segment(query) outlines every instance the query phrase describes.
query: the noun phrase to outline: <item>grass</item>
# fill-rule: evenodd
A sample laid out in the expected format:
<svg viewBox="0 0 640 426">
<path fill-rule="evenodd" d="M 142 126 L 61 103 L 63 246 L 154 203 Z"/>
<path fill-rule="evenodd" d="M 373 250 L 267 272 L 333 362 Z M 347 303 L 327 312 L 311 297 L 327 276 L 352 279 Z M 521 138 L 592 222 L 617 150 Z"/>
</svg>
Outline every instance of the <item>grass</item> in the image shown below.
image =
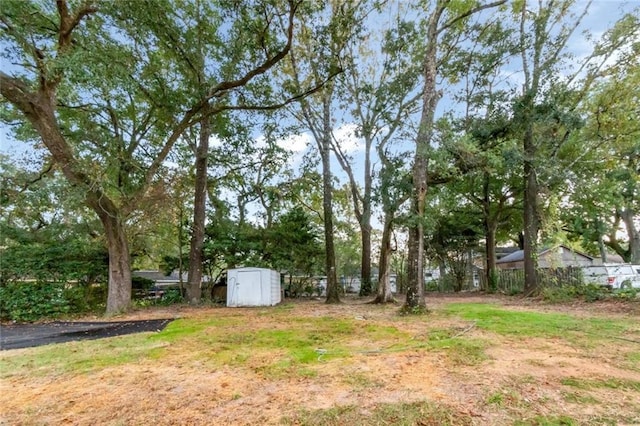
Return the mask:
<svg viewBox="0 0 640 426">
<path fill-rule="evenodd" d="M 342 382 L 347 385 L 356 392 L 376 388 L 382 386 L 382 383 L 378 381 L 374 378 L 367 374 L 362 373 L 358 372 L 348 372 L 342 377 Z"/>
<path fill-rule="evenodd" d="M 518 391 L 514 389 L 509 389 L 507 388 L 491 394 L 484 400 L 487 405 L 492 405 L 501 408 L 505 409 L 514 408 L 525 408 L 529 405 Z"/>
<path fill-rule="evenodd" d="M 378 376 L 375 370 L 351 368 L 368 356 L 389 359 L 388 369 L 396 368 L 394 362 L 403 361 L 403 374 L 411 374 L 411 365 L 405 361 L 416 353 L 429 354 L 435 365 L 446 367 L 435 372 L 447 381 L 448 371 L 482 371 L 487 349 L 500 343 L 502 339 L 491 339 L 491 333 L 510 337 L 509 341 L 521 346 L 531 337 L 549 339 L 543 350 L 553 350 L 555 343 L 586 340 L 593 346 L 613 337 L 635 338 L 626 321 L 597 318 L 579 318 L 564 314 L 509 310 L 493 304 L 457 303 L 443 306 L 424 316 L 398 316 L 392 306 L 382 320 L 349 313 L 344 316 L 302 315 L 294 303 L 261 310 L 217 310 L 209 314 L 179 319 L 171 323 L 162 332 L 137 334 L 101 340 L 85 341 L 0 353 L 0 380 L 11 377 L 26 381 L 55 380 L 120 366 L 136 366 L 148 362 L 184 371 L 220 372 L 231 371 L 263 381 L 304 383 L 311 382 L 317 387 L 332 382 L 353 398 L 367 398 L 386 391 L 390 379 Z M 478 420 L 467 412 L 459 412 L 446 405 L 427 401 L 377 404 L 372 400 L 368 404 L 337 406 L 320 410 L 302 410 L 281 420 L 286 424 L 317 425 L 447 425 L 470 424 Z M 536 375 L 515 371 L 483 389 L 485 397 L 476 401 L 480 408 L 499 417 L 520 418 L 515 425 L 561 425 L 588 424 L 583 416 L 575 419 L 562 410 L 549 417 L 542 415 L 553 411 L 537 412 L 537 406 L 548 404 L 543 391 L 535 403 L 529 403 L 517 384 L 545 387 Z M 623 395 L 640 392 L 640 382 L 630 379 L 569 377 L 562 380 L 562 400 L 578 410 L 580 405 L 601 406 L 600 401 L 590 395 L 592 389 L 609 389 Z M 640 354 L 630 343 L 619 342 L 630 350 L 617 347 L 618 367 L 638 366 Z M 237 388 L 224 397 L 231 401 L 247 397 L 246 388 Z M 531 360 L 529 366 L 552 369 L 554 363 Z M 383 308 L 366 306 L 382 318 Z M 488 332 L 477 338 L 478 329 Z M 575 352 L 586 358 L 588 352 Z"/>
<path fill-rule="evenodd" d="M 536 416 L 530 419 L 517 421 L 514 424 L 514 426 L 577 426 L 583 424 L 570 417 L 566 416 Z"/>
<path fill-rule="evenodd" d="M 629 352 L 626 356 L 626 358 L 622 366 L 630 370 L 635 371 L 640 371 L 640 352 Z"/>
<path fill-rule="evenodd" d="M 281 378 L 287 376 L 311 377 L 317 374 L 311 367 L 334 359 L 347 357 L 383 342 L 390 346 L 410 338 L 409 334 L 391 326 L 376 327 L 370 324 L 360 324 L 356 319 L 342 319 L 329 317 L 311 318 L 292 316 L 289 308 L 284 307 L 267 313 L 279 323 L 275 329 L 272 321 L 249 325 L 241 314 L 229 314 L 205 318 L 180 319 L 171 323 L 160 333 L 146 333 L 101 340 L 79 342 L 34 348 L 17 358 L 8 354 L 0 365 L 0 377 L 22 374 L 60 374 L 69 372 L 84 373 L 122 364 L 162 359 L 170 353 L 182 350 L 184 362 L 197 361 L 214 368 L 224 365 L 235 366 L 245 366 L 270 378 Z M 266 316 L 265 312 L 259 312 L 258 316 Z M 354 341 L 359 342 L 357 346 L 352 345 Z"/>
<path fill-rule="evenodd" d="M 283 419 L 282 423 L 286 425 L 317 426 L 341 426 L 347 424 L 351 426 L 370 426 L 395 425 L 400 426 L 431 425 L 469 425 L 473 423 L 470 418 L 449 408 L 425 401 L 410 403 L 380 404 L 367 409 L 353 405 L 340 406 L 328 409 L 308 411 L 302 410 L 297 415 Z"/>
<path fill-rule="evenodd" d="M 479 339 L 452 337 L 452 338 L 429 341 L 426 347 L 432 350 L 443 352 L 447 354 L 447 361 L 454 366 L 463 366 L 461 365 L 471 366 L 479 364 L 487 359 L 485 352 L 487 346 L 487 342 Z"/>
<path fill-rule="evenodd" d="M 300 317 L 293 315 L 293 304 L 286 304 L 270 310 L 258 311 L 257 316 L 266 319 L 249 325 L 241 311 L 203 318 L 180 319 L 171 323 L 161 333 L 125 336 L 112 339 L 57 345 L 33 349 L 28 355 L 14 358 L 9 356 L 0 367 L 0 377 L 13 374 L 48 374 L 74 371 L 80 373 L 126 363 L 160 359 L 172 351 L 183 350 L 186 362 L 190 359 L 204 362 L 213 368 L 221 365 L 247 366 L 270 377 L 281 377 L 290 374 L 306 377 L 313 375 L 315 366 L 321 363 L 362 353 L 399 352 L 409 350 L 424 350 L 445 353 L 450 365 L 477 365 L 486 360 L 485 350 L 490 343 L 485 340 L 464 336 L 464 330 L 453 328 L 435 328 L 417 337 L 401 329 L 401 323 L 383 325 L 360 321 L 355 318 L 311 317 Z M 494 305 L 457 303 L 445 306 L 443 314 L 458 316 L 479 328 L 504 335 L 526 337 L 565 338 L 572 333 L 598 340 L 624 333 L 628 326 L 623 322 L 595 318 L 584 319 L 562 314 L 512 311 Z M 637 364 L 639 353 L 632 353 L 627 363 Z M 416 322 L 416 317 L 405 317 L 410 322 Z"/>
<path fill-rule="evenodd" d="M 514 311 L 501 308 L 495 305 L 479 304 L 457 303 L 447 305 L 444 310 L 446 314 L 458 316 L 463 319 L 475 321 L 477 326 L 482 329 L 502 335 L 517 336 L 524 338 L 533 337 L 563 339 L 574 342 L 580 342 L 584 343 L 585 339 L 595 341 L 619 337 L 629 330 L 629 324 L 622 320 L 615 320 L 599 318 L 580 318 L 565 314 L 522 311 Z"/>
<path fill-rule="evenodd" d="M 598 404 L 601 402 L 591 395 L 580 392 L 562 392 L 562 396 L 565 401 L 571 403 L 589 405 Z"/>
<path fill-rule="evenodd" d="M 640 392 L 640 381 L 628 379 L 608 378 L 599 380 L 571 377 L 560 380 L 563 385 L 585 390 L 601 388 L 624 390 L 629 390 L 637 392 Z"/>
<path fill-rule="evenodd" d="M 166 344 L 149 339 L 148 333 L 141 335 L 124 336 L 102 340 L 95 340 L 44 346 L 30 349 L 16 356 L 17 352 L 9 352 L 3 356 L 0 365 L 0 378 L 22 375 L 39 377 L 50 376 L 55 376 L 67 373 L 76 373 L 81 374 L 106 368 L 131 363 L 137 363 L 149 358 L 149 354 Z"/>
</svg>

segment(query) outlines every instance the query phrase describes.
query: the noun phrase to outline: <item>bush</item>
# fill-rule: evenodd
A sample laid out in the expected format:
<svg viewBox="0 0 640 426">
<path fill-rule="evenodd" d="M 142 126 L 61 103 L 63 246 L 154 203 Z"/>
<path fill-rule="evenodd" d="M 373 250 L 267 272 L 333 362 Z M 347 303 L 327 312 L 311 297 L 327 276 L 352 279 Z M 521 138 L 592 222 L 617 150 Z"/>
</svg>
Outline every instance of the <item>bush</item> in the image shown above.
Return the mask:
<svg viewBox="0 0 640 426">
<path fill-rule="evenodd" d="M 609 294 L 609 290 L 605 287 L 603 287 L 597 284 L 587 284 L 581 287 L 585 290 L 583 290 L 582 295 L 587 302 L 593 302 L 599 300 L 605 299 Z"/>
<path fill-rule="evenodd" d="M 597 284 L 588 284 L 584 285 L 572 285 L 556 287 L 546 287 L 542 289 L 541 294 L 543 299 L 552 303 L 558 303 L 567 302 L 575 299 L 582 298 L 588 302 L 592 302 L 604 299 L 608 296 L 609 290 Z"/>
<path fill-rule="evenodd" d="M 183 302 L 183 297 L 179 288 L 169 288 L 164 292 L 163 296 L 159 299 L 159 303 L 163 305 L 169 305 Z"/>
<path fill-rule="evenodd" d="M 624 288 L 620 290 L 613 293 L 613 297 L 624 300 L 634 300 L 638 298 L 640 294 L 640 289 L 631 287 L 632 288 Z"/>
<path fill-rule="evenodd" d="M 34 283 L 8 283 L 0 288 L 0 319 L 24 322 L 30 322 L 45 318 L 56 318 L 67 314 L 87 311 L 91 305 L 90 300 L 87 296 L 86 288 L 82 286 L 69 286 L 63 283 L 55 282 L 38 282 Z"/>
</svg>

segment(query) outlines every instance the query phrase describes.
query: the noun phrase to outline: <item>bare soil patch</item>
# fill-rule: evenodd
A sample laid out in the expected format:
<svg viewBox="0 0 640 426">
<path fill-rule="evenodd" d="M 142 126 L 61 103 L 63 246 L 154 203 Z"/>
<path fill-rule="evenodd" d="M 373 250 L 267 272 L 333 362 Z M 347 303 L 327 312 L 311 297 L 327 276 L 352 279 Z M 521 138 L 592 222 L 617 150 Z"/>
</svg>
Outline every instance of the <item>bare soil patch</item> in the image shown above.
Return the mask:
<svg viewBox="0 0 640 426">
<path fill-rule="evenodd" d="M 640 343 L 604 339 L 595 346 L 578 347 L 561 339 L 523 338 L 497 335 L 475 327 L 466 329 L 466 323 L 456 318 L 437 314 L 446 304 L 461 302 L 494 303 L 508 309 L 567 313 L 582 316 L 639 320 L 637 306 L 614 303 L 547 305 L 534 301 L 494 296 L 429 296 L 429 308 L 435 313 L 419 319 L 398 317 L 398 307 L 369 305 L 356 298 L 336 306 L 312 300 L 289 302 L 285 313 L 271 314 L 273 308 L 197 308 L 181 307 L 139 311 L 116 318 L 120 321 L 181 317 L 185 318 L 240 317 L 242 330 L 280 328 L 286 315 L 302 318 L 327 318 L 355 320 L 364 327 L 395 327 L 410 336 L 406 349 L 379 350 L 372 342 L 350 341 L 354 353 L 342 358 L 321 358 L 309 366 L 310 374 L 274 375 L 266 373 L 264 367 L 281 356 L 278 348 L 266 355 L 252 356 L 241 362 L 232 360 L 221 366 L 208 361 L 217 354 L 200 348 L 194 354 L 189 342 L 154 342 L 161 355 L 83 372 L 60 372 L 44 375 L 4 372 L 0 382 L 0 424 L 58 424 L 81 425 L 89 424 L 230 425 L 280 424 L 285 420 L 296 425 L 301 411 L 325 410 L 354 404 L 365 417 L 381 404 L 426 401 L 444 407 L 464 422 L 449 424 L 510 425 L 517 421 L 530 421 L 534 425 L 537 418 L 567 416 L 582 424 L 633 424 L 633 419 L 640 423 L 640 391 L 628 386 L 567 386 L 568 381 L 578 379 L 588 383 L 640 383 L 640 360 L 629 356 L 640 351 Z M 411 347 L 412 342 L 434 328 L 464 330 L 463 338 L 486 342 L 485 361 L 467 364 L 458 362 L 446 348 L 436 351 Z M 30 348 L 0 353 L 0 364 L 29 354 Z"/>
</svg>

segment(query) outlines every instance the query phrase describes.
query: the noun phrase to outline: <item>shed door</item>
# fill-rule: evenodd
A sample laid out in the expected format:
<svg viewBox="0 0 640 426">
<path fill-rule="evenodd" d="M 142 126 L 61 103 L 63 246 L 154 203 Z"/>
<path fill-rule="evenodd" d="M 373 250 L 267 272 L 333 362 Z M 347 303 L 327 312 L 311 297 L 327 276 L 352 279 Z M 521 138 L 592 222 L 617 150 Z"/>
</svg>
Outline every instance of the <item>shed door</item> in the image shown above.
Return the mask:
<svg viewBox="0 0 640 426">
<path fill-rule="evenodd" d="M 239 305 L 250 306 L 261 305 L 261 275 L 260 271 L 239 271 L 238 274 L 237 300 Z"/>
</svg>

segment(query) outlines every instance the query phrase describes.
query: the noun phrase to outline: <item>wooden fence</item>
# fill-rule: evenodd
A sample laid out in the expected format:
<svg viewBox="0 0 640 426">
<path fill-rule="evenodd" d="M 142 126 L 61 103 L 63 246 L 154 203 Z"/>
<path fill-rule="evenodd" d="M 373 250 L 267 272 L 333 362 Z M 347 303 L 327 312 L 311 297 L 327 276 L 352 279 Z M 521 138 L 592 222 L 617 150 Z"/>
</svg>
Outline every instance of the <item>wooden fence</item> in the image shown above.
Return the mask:
<svg viewBox="0 0 640 426">
<path fill-rule="evenodd" d="M 578 267 L 565 267 L 567 268 L 539 269 L 538 271 L 539 287 L 541 288 L 575 286 L 584 284 L 582 269 Z M 498 270 L 495 288 L 491 289 L 485 275 L 480 276 L 480 289 L 483 290 L 495 291 L 508 294 L 516 294 L 524 291 L 524 270 L 511 269 L 509 270 Z"/>
</svg>

